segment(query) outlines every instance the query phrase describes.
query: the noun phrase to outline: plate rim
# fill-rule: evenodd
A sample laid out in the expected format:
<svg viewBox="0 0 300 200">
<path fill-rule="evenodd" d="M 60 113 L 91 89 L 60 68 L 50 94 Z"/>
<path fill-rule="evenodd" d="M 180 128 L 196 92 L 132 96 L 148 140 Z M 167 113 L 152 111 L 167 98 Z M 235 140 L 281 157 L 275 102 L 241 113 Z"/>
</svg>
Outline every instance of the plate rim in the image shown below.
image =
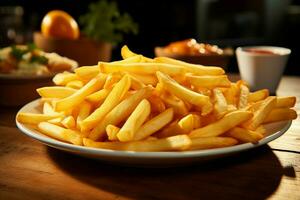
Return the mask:
<svg viewBox="0 0 300 200">
<path fill-rule="evenodd" d="M 197 150 L 174 152 L 169 151 L 163 152 L 144 152 L 126 151 L 105 149 L 89 147 L 75 145 L 60 141 L 49 137 L 41 133 L 37 130 L 33 131 L 25 124 L 19 122 L 15 119 L 17 127 L 22 133 L 48 146 L 59 149 L 65 151 L 74 152 L 83 154 L 87 155 L 100 156 L 108 156 L 128 158 L 170 158 L 168 159 L 177 158 L 186 158 L 205 157 L 223 155 L 244 151 L 264 145 L 276 139 L 284 134 L 290 127 L 292 123 L 292 120 L 285 121 L 285 124 L 282 129 L 264 138 L 255 144 L 251 143 L 246 143 L 232 146 L 228 147 L 209 149 L 203 150 Z M 16 115 L 24 110 L 29 107 L 38 103 L 39 99 L 30 102 L 25 105 L 18 111 Z M 284 121 L 280 122 L 283 123 Z"/>
</svg>

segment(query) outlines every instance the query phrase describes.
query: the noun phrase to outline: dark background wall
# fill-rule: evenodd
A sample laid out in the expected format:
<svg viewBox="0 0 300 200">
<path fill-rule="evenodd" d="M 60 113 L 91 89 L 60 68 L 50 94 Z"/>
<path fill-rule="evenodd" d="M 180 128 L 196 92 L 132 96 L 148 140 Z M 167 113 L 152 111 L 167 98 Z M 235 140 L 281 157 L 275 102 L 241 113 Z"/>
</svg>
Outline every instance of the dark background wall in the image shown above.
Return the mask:
<svg viewBox="0 0 300 200">
<path fill-rule="evenodd" d="M 121 44 L 115 47 L 113 53 L 113 59 L 120 59 L 119 51 L 122 44 L 126 44 L 133 50 L 151 57 L 154 56 L 154 47 L 166 45 L 170 42 L 190 38 L 195 38 L 200 42 L 207 42 L 216 44 L 222 47 L 231 47 L 235 48 L 239 46 L 250 45 L 276 45 L 291 48 L 292 54 L 289 60 L 285 73 L 295 75 L 300 75 L 300 48 L 299 44 L 300 28 L 300 2 L 295 0 L 246 0 L 242 1 L 232 0 L 190 0 L 186 1 L 178 0 L 145 0 L 141 1 L 135 0 L 117 0 L 121 11 L 130 13 L 139 25 L 139 34 L 135 36 L 131 35 L 126 36 L 125 41 Z M 15 32 L 23 36 L 17 40 L 25 42 L 31 41 L 33 31 L 39 30 L 42 18 L 49 10 L 56 9 L 62 9 L 68 12 L 76 19 L 82 14 L 86 12 L 89 4 L 93 0 L 79 0 L 75 1 L 67 0 L 54 1 L 50 0 L 37 1 L 29 0 L 0 0 L 0 13 L 8 6 L 23 6 L 23 13 L 19 20 L 13 20 Z M 1 47 L 13 42 L 6 38 L 9 27 L 12 23 L 6 23 L 2 13 L 0 20 L 0 45 Z M 235 57 L 232 57 L 228 70 L 233 72 L 237 72 L 237 67 Z"/>
</svg>

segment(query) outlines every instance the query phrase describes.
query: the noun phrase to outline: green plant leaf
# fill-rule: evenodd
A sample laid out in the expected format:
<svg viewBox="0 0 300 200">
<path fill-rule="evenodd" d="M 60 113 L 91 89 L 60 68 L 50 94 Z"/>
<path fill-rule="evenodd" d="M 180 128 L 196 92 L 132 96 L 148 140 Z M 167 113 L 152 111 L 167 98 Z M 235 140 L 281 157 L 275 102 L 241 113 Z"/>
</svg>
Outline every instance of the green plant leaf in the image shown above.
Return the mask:
<svg viewBox="0 0 300 200">
<path fill-rule="evenodd" d="M 129 33 L 138 34 L 138 25 L 135 23 L 130 15 L 126 13 L 122 14 L 120 13 L 116 2 L 112 1 L 108 2 L 107 0 L 101 0 L 97 2 L 89 4 L 89 12 L 79 17 L 79 22 L 83 27 L 82 32 L 86 34 L 90 38 L 97 41 L 104 41 L 109 42 L 113 44 L 117 44 L 123 41 L 124 34 L 131 34 Z"/>
</svg>

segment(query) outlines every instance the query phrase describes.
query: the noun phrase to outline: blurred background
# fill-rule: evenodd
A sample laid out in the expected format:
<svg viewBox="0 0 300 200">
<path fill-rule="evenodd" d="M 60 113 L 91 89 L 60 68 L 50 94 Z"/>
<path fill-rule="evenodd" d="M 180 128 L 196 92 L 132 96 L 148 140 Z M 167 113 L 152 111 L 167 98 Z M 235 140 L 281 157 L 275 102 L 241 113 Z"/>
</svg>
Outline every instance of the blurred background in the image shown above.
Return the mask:
<svg viewBox="0 0 300 200">
<path fill-rule="evenodd" d="M 190 38 L 194 38 L 199 42 L 215 44 L 223 48 L 230 47 L 234 49 L 239 46 L 258 45 L 270 45 L 291 48 L 292 52 L 284 74 L 295 75 L 300 75 L 300 47 L 298 44 L 300 33 L 300 1 L 292 0 L 245 0 L 241 1 L 231 0 L 191 0 L 187 1 L 177 0 L 170 1 L 152 0 L 146 0 L 142 1 L 134 0 L 118 0 L 117 3 L 121 13 L 127 11 L 138 25 L 138 34 L 128 34 L 124 36 L 124 40 L 113 47 L 112 56 L 112 60 L 120 59 L 120 49 L 125 43 L 134 51 L 150 57 L 154 57 L 154 48 L 158 46 L 163 46 L 167 45 L 171 42 Z M 0 0 L 0 46 L 4 47 L 14 43 L 21 44 L 28 43 L 33 41 L 33 35 L 35 31 L 40 31 L 41 21 L 47 12 L 54 9 L 58 9 L 66 11 L 78 22 L 80 16 L 88 11 L 88 6 L 93 0 L 76 0 L 78 1 L 64 0 L 57 1 L 49 0 L 37 1 L 29 0 Z M 227 67 L 227 71 L 232 72 L 238 72 L 235 56 L 232 56 Z"/>
</svg>

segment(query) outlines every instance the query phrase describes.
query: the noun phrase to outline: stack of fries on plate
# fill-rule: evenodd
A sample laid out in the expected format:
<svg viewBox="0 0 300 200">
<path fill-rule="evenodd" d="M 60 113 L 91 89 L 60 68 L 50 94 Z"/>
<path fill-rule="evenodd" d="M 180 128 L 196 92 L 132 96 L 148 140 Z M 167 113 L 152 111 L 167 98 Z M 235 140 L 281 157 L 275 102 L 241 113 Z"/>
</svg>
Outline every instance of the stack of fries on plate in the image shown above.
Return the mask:
<svg viewBox="0 0 300 200">
<path fill-rule="evenodd" d="M 269 96 L 268 90 L 261 90 L 250 93 L 248 85 L 244 81 L 230 82 L 221 67 L 209 67 L 187 63 L 166 57 L 148 58 L 134 53 L 124 46 L 120 52 L 124 60 L 107 63 L 99 62 L 97 66 L 86 66 L 76 69 L 74 73 L 66 72 L 55 75 L 53 81 L 58 86 L 44 87 L 37 90 L 41 97 L 42 113 L 18 113 L 17 120 L 22 123 L 30 124 L 46 135 L 56 139 L 77 145 L 106 149 L 133 151 L 179 151 L 225 147 L 247 142 L 256 143 L 265 136 L 264 124 L 278 121 L 296 119 L 297 113 L 291 108 L 295 105 L 296 97 L 281 97 Z"/>
</svg>

